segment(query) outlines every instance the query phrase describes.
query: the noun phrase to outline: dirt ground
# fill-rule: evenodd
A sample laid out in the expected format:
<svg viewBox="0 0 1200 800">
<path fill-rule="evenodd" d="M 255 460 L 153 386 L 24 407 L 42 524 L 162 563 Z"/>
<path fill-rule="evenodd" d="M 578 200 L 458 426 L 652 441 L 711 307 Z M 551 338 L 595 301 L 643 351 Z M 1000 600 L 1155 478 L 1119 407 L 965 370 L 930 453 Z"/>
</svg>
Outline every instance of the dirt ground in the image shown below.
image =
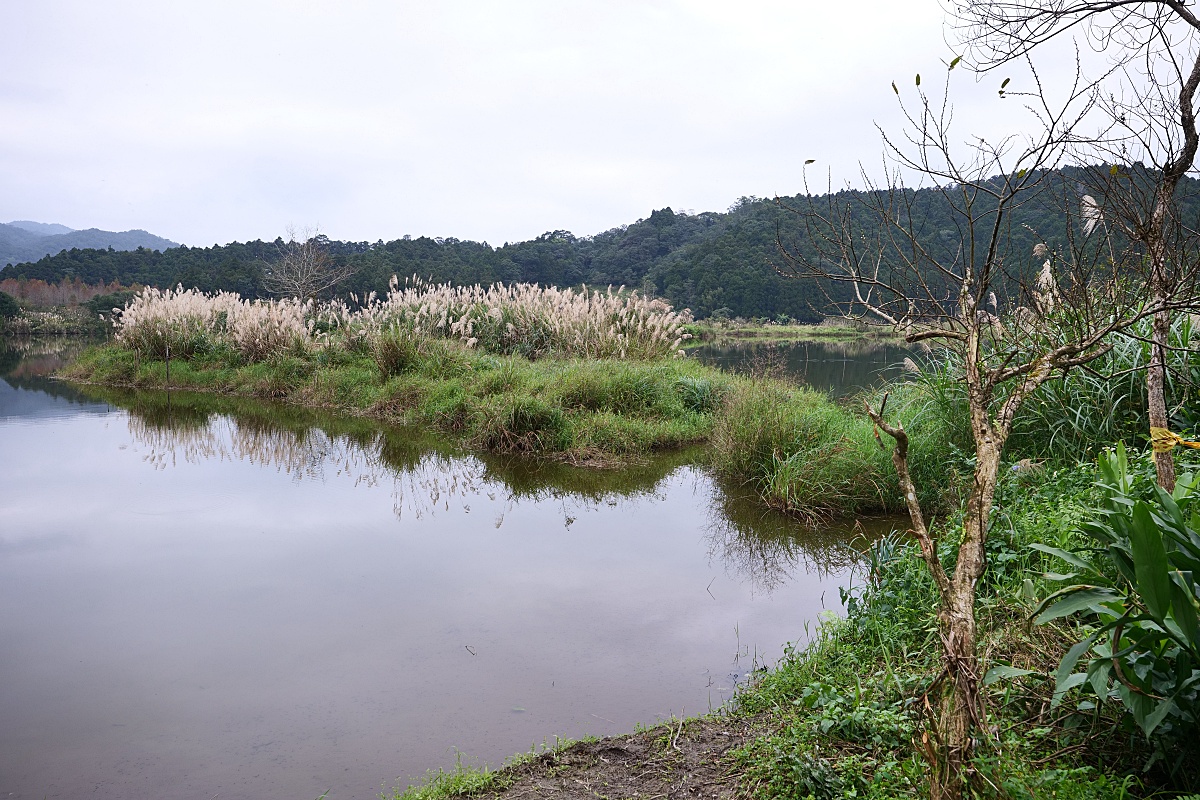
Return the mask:
<svg viewBox="0 0 1200 800">
<path fill-rule="evenodd" d="M 481 796 L 506 800 L 533 798 L 544 800 L 592 799 L 682 800 L 686 798 L 740 798 L 745 796 L 739 789 L 736 762 L 730 752 L 747 743 L 755 733 L 753 722 L 745 719 L 713 717 L 678 721 L 646 731 L 589 742 L 580 742 L 558 751 L 544 753 L 527 762 L 508 768 L 503 789 L 485 792 Z"/>
</svg>

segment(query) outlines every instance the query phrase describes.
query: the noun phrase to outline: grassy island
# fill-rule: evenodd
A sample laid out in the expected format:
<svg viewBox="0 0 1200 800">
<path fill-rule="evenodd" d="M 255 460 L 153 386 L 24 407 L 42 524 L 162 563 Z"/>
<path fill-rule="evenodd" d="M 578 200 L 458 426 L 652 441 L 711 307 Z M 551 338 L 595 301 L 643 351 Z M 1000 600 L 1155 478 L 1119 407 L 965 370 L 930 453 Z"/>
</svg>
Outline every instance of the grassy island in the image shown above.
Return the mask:
<svg viewBox="0 0 1200 800">
<path fill-rule="evenodd" d="M 733 376 L 680 356 L 689 317 L 632 293 L 571 291 L 524 286 L 484 288 L 394 284 L 386 298 L 367 297 L 354 310 L 344 303 L 244 300 L 234 294 L 146 290 L 117 315 L 114 339 L 79 356 L 62 375 L 70 380 L 110 386 L 183 389 L 262 398 L 438 430 L 480 451 L 521 454 L 602 468 L 635 461 L 655 451 L 710 442 L 713 463 L 727 479 L 761 496 L 766 503 L 811 521 L 828 515 L 896 509 L 898 488 L 885 454 L 874 444 L 870 421 L 817 392 L 769 378 Z"/>
</svg>

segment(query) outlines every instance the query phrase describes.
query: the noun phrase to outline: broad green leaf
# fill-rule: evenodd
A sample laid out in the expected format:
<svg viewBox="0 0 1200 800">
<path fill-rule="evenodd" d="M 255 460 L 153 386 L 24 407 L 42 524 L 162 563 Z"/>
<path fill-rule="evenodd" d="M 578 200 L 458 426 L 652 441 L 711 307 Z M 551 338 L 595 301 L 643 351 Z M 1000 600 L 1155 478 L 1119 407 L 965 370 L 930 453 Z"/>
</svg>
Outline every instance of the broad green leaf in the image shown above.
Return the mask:
<svg viewBox="0 0 1200 800">
<path fill-rule="evenodd" d="M 1174 698 L 1170 698 L 1159 702 L 1155 710 L 1138 721 L 1146 736 L 1150 737 L 1155 729 L 1159 726 L 1166 717 L 1175 706 Z"/>
<path fill-rule="evenodd" d="M 1171 599 L 1172 615 L 1181 632 L 1186 640 L 1192 643 L 1192 651 L 1200 656 L 1200 624 L 1198 624 L 1197 606 L 1198 602 L 1194 593 L 1195 585 L 1180 572 L 1176 570 L 1171 573 Z"/>
<path fill-rule="evenodd" d="M 1102 700 L 1107 699 L 1112 668 L 1110 659 L 1095 659 L 1090 664 L 1087 671 L 1088 681 L 1096 695 Z"/>
<path fill-rule="evenodd" d="M 915 81 L 915 85 L 919 87 L 921 83 L 921 78 L 919 74 L 919 72 L 916 76 Z"/>
<path fill-rule="evenodd" d="M 1080 658 L 1091 648 L 1102 632 L 1098 631 L 1072 646 L 1064 657 L 1056 673 L 1055 704 L 1060 699 L 1062 694 L 1071 687 L 1063 688 L 1068 680 Z"/>
<path fill-rule="evenodd" d="M 1045 599 L 1034 620 L 1035 624 L 1041 624 L 1088 609 L 1094 609 L 1102 603 L 1120 599 L 1120 596 L 1111 590 L 1098 587 L 1081 586 L 1068 588 Z"/>
<path fill-rule="evenodd" d="M 814 163 L 815 163 L 815 159 L 808 159 L 804 162 L 806 166 L 807 165 Z"/>
<path fill-rule="evenodd" d="M 1067 692 L 1083 684 L 1087 679 L 1087 673 L 1072 673 L 1064 680 L 1058 683 L 1055 690 L 1051 706 L 1052 708 L 1058 705 Z"/>
<path fill-rule="evenodd" d="M 983 679 L 983 685 L 988 686 L 1001 680 L 1026 676 L 1037 673 L 1032 670 L 1017 668 L 1007 665 L 997 665 L 988 670 Z"/>
<path fill-rule="evenodd" d="M 1021 596 L 1026 600 L 1032 602 L 1036 600 L 1036 589 L 1033 583 L 1029 578 L 1025 578 L 1022 583 Z"/>
<path fill-rule="evenodd" d="M 1094 571 L 1093 567 L 1084 559 L 1072 552 L 1039 543 L 1030 544 L 1031 548 L 1039 551 L 1059 558 L 1080 569 L 1090 573 Z"/>
<path fill-rule="evenodd" d="M 961 55 L 953 59 L 950 63 L 948 69 L 950 70 L 954 69 L 961 60 Z"/>
<path fill-rule="evenodd" d="M 1131 544 L 1138 592 L 1150 613 L 1159 620 L 1165 618 L 1170 610 L 1170 589 L 1169 566 L 1160 530 L 1152 517 L 1149 507 L 1143 501 L 1134 505 L 1131 532 Z"/>
</svg>

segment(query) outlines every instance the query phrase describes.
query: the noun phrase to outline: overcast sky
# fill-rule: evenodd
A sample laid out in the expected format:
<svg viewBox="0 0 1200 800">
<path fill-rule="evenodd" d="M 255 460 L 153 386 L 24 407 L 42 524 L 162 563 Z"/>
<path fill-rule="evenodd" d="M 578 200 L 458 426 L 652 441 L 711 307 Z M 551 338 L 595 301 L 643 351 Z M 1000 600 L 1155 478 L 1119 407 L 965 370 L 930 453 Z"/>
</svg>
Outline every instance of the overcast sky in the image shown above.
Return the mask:
<svg viewBox="0 0 1200 800">
<path fill-rule="evenodd" d="M 880 143 L 874 122 L 898 130 L 893 80 L 910 92 L 915 72 L 939 79 L 950 56 L 938 0 L 790 0 L 546 0 L 267 2 L 263 0 L 184 2 L 5 0 L 0 6 L 5 52 L 0 89 L 0 221 L 24 219 L 114 230 L 140 228 L 193 246 L 274 237 L 290 225 L 318 227 L 334 239 L 375 241 L 410 234 L 484 240 L 497 245 L 561 228 L 586 236 L 644 217 L 657 208 L 725 210 L 740 197 L 798 193 L 805 159 L 838 182 L 856 177 L 858 162 L 879 163 Z M 992 77 L 980 85 L 965 73 L 955 82 L 964 139 L 974 128 L 1003 125 L 1015 105 L 998 101 Z"/>
</svg>

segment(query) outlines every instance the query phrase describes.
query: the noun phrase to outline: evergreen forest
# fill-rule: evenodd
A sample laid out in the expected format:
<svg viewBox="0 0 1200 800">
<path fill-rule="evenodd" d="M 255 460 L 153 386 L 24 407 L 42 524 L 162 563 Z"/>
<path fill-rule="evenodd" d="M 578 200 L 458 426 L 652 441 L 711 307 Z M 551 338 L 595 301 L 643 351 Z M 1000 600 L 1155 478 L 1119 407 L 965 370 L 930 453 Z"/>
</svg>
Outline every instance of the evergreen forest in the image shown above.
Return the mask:
<svg viewBox="0 0 1200 800">
<path fill-rule="evenodd" d="M 653 211 L 647 218 L 591 236 L 578 236 L 563 230 L 550 231 L 532 240 L 498 246 L 453 238 L 405 237 L 386 242 L 349 242 L 321 239 L 336 263 L 352 268 L 353 275 L 336 290 L 343 297 L 385 293 L 391 276 L 462 285 L 523 282 L 557 286 L 622 286 L 666 299 L 677 309 L 689 308 L 695 317 L 782 319 L 814 323 L 830 312 L 830 297 L 846 300 L 839 290 L 788 274 L 787 249 L 812 251 L 803 210 L 834 202 L 849 207 L 885 202 L 897 208 L 930 246 L 930 255 L 943 263 L 953 261 L 966 239 L 963 220 L 956 219 L 941 190 L 928 188 L 872 193 L 848 190 L 814 198 L 803 195 L 770 199 L 743 197 L 725 212 L 678 213 L 668 207 Z M 199 248 L 183 246 L 163 250 L 72 249 L 2 270 L 0 278 L 51 281 L 76 280 L 90 284 L 144 285 L 234 291 L 245 297 L 267 297 L 263 273 L 279 257 L 286 244 L 280 239 Z M 1008 270 L 1013 293 L 1036 272 L 1041 262 L 1032 255 L 1032 247 L 1040 241 L 1061 252 L 1073 246 L 1065 221 L 1064 205 L 1077 205 L 1091 182 L 1084 167 L 1048 175 L 1043 192 L 1010 215 Z M 1195 219 L 1200 209 L 1196 197 L 1200 182 L 1187 178 L 1179 193 L 1186 223 Z M 990 224 L 985 210 L 976 227 Z"/>
</svg>

